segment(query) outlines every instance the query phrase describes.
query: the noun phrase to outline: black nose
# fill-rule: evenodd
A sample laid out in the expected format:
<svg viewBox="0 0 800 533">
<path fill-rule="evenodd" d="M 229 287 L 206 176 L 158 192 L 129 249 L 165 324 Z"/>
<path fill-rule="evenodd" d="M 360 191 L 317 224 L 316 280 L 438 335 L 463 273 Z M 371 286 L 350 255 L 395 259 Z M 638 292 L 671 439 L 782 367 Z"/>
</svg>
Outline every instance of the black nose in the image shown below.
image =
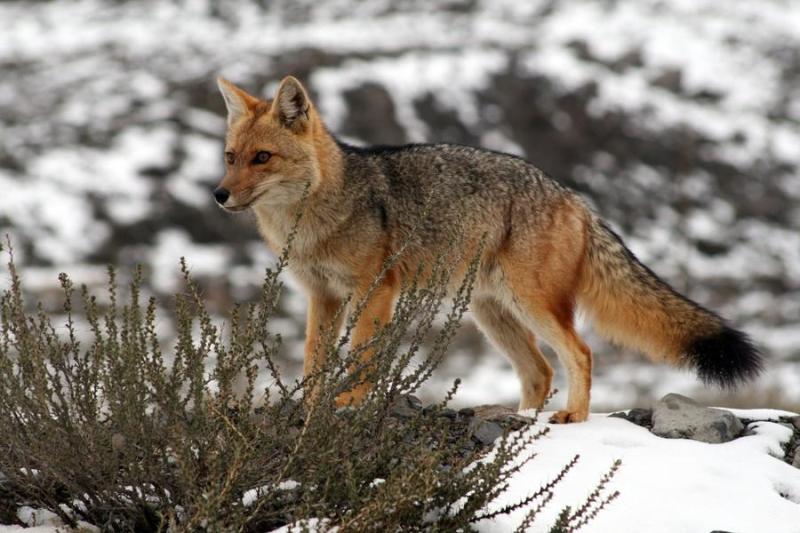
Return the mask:
<svg viewBox="0 0 800 533">
<path fill-rule="evenodd" d="M 220 205 L 224 205 L 230 196 L 230 192 L 226 189 L 222 188 L 216 188 L 213 193 L 216 200 Z"/>
</svg>

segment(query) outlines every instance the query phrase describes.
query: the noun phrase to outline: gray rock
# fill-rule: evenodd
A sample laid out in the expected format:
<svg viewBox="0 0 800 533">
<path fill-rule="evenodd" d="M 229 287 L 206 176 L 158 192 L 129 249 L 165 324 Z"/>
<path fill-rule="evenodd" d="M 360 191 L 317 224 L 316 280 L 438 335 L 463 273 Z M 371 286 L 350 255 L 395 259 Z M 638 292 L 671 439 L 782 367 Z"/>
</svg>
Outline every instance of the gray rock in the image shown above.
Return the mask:
<svg viewBox="0 0 800 533">
<path fill-rule="evenodd" d="M 514 430 L 518 430 L 535 422 L 533 418 L 518 414 L 516 410 L 500 405 L 487 404 L 475 407 L 473 410 L 475 416 L 482 419 L 499 423 L 502 426 Z"/>
<path fill-rule="evenodd" d="M 407 395 L 397 396 L 390 409 L 390 413 L 396 417 L 405 418 L 411 418 L 417 415 L 417 414 L 421 409 L 421 403 L 419 399 L 413 396 Z"/>
<path fill-rule="evenodd" d="M 789 419 L 789 422 L 793 425 L 795 429 L 800 430 L 800 416 L 796 416 Z"/>
<path fill-rule="evenodd" d="M 742 422 L 732 414 L 726 411 L 705 407 L 693 400 L 684 396 L 676 394 L 668 394 L 661 399 L 655 407 L 653 413 L 653 425 L 652 432 L 657 435 L 668 438 L 685 438 L 710 443 L 718 443 L 727 442 L 739 436 L 744 428 Z"/>
<path fill-rule="evenodd" d="M 470 421 L 469 430 L 473 438 L 474 439 L 484 445 L 490 445 L 503 434 L 503 428 L 498 424 L 494 422 L 478 418 L 474 418 Z"/>
<path fill-rule="evenodd" d="M 515 410 L 501 405 L 496 405 L 488 404 L 486 405 L 481 405 L 473 408 L 474 415 L 483 419 L 490 420 L 500 419 L 517 414 Z"/>
<path fill-rule="evenodd" d="M 611 417 L 622 418 L 642 427 L 649 428 L 652 426 L 652 421 L 653 409 L 634 408 L 627 412 L 618 412 L 608 415 Z"/>
<path fill-rule="evenodd" d="M 438 411 L 438 416 L 440 416 L 451 419 L 455 419 L 457 416 L 457 412 L 454 410 L 450 408 L 444 408 Z"/>
<path fill-rule="evenodd" d="M 683 86 L 683 74 L 681 69 L 677 68 L 668 68 L 651 80 L 652 85 L 658 87 L 662 88 L 675 93 L 681 93 Z"/>
</svg>

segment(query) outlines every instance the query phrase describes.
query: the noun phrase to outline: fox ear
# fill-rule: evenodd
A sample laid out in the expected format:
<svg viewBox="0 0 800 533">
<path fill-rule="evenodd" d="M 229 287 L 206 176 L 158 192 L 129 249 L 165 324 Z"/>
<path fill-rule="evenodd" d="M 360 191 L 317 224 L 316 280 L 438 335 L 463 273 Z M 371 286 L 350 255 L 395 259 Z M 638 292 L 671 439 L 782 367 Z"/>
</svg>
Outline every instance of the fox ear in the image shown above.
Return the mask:
<svg viewBox="0 0 800 533">
<path fill-rule="evenodd" d="M 273 102 L 273 112 L 283 126 L 291 129 L 296 132 L 302 131 L 308 123 L 311 104 L 310 100 L 304 87 L 297 79 L 292 76 L 287 76 L 281 82 Z"/>
<path fill-rule="evenodd" d="M 249 114 L 249 110 L 257 104 L 259 100 L 222 77 L 217 77 L 217 83 L 226 105 L 228 113 L 228 117 L 227 121 L 229 126 L 242 117 Z"/>
</svg>

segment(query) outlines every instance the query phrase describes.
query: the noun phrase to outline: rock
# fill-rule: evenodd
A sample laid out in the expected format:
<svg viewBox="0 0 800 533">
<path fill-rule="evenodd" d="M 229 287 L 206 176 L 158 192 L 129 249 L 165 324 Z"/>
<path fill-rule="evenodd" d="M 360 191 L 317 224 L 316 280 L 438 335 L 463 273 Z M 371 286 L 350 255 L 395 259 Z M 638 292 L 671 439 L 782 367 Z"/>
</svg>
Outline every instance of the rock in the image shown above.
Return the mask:
<svg viewBox="0 0 800 533">
<path fill-rule="evenodd" d="M 514 430 L 518 430 L 536 421 L 532 418 L 518 414 L 515 410 L 504 406 L 487 404 L 475 407 L 473 410 L 476 417 L 486 420 L 496 422 L 502 426 Z"/>
<path fill-rule="evenodd" d="M 653 410 L 644 408 L 634 408 L 627 412 L 621 412 L 613 413 L 608 416 L 613 417 L 622 418 L 639 426 L 648 428 L 652 427 L 652 420 Z"/>
<path fill-rule="evenodd" d="M 469 430 L 473 439 L 484 445 L 490 445 L 503 434 L 503 428 L 495 422 L 479 419 L 481 418 L 474 418 L 470 421 Z"/>
<path fill-rule="evenodd" d="M 652 432 L 657 435 L 668 438 L 685 438 L 710 443 L 720 443 L 732 440 L 741 434 L 744 428 L 740 420 L 727 411 L 705 407 L 691 399 L 677 394 L 668 394 L 662 398 L 654 408 L 652 418 L 653 425 Z"/>
<path fill-rule="evenodd" d="M 627 414 L 627 419 L 635 424 L 645 427 L 651 427 L 652 425 L 653 410 L 644 408 L 635 408 L 630 410 Z"/>
<path fill-rule="evenodd" d="M 607 66 L 614 71 L 619 73 L 629 69 L 630 68 L 638 68 L 643 66 L 644 62 L 641 50 L 637 48 L 629 50 L 618 58 L 617 59 L 607 63 Z"/>
<path fill-rule="evenodd" d="M 471 408 L 463 408 L 458 411 L 459 416 L 470 417 L 476 416 L 475 415 L 475 410 Z"/>
<path fill-rule="evenodd" d="M 417 415 L 421 408 L 421 403 L 419 399 L 410 395 L 397 396 L 390 409 L 390 414 L 397 417 L 404 418 L 411 418 Z"/>
<path fill-rule="evenodd" d="M 493 420 L 517 414 L 515 410 L 504 406 L 487 404 L 478 406 L 473 409 L 475 416 L 488 420 Z"/>
<path fill-rule="evenodd" d="M 652 85 L 658 87 L 665 89 L 674 93 L 679 93 L 682 91 L 683 83 L 683 72 L 678 68 L 668 68 L 651 80 Z"/>
<path fill-rule="evenodd" d="M 791 417 L 788 421 L 793 425 L 796 430 L 800 430 L 800 416 Z"/>
<path fill-rule="evenodd" d="M 438 416 L 440 416 L 451 419 L 455 419 L 457 416 L 457 412 L 454 410 L 450 408 L 444 408 L 438 411 Z"/>
</svg>

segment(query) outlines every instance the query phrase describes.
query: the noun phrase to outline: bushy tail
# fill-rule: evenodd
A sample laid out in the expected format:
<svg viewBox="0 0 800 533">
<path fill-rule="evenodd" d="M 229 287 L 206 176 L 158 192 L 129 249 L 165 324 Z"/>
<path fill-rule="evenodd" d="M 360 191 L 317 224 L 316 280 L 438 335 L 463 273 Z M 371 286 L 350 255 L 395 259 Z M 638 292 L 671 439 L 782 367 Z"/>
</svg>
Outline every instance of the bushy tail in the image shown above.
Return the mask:
<svg viewBox="0 0 800 533">
<path fill-rule="evenodd" d="M 616 234 L 603 222 L 593 216 L 589 228 L 586 260 L 583 267 L 579 304 L 590 316 L 597 330 L 611 341 L 641 351 L 654 360 L 667 361 L 677 366 L 692 366 L 704 382 L 729 387 L 757 376 L 763 368 L 761 355 L 747 335 L 727 325 L 721 317 L 679 294 L 639 261 Z"/>
</svg>

